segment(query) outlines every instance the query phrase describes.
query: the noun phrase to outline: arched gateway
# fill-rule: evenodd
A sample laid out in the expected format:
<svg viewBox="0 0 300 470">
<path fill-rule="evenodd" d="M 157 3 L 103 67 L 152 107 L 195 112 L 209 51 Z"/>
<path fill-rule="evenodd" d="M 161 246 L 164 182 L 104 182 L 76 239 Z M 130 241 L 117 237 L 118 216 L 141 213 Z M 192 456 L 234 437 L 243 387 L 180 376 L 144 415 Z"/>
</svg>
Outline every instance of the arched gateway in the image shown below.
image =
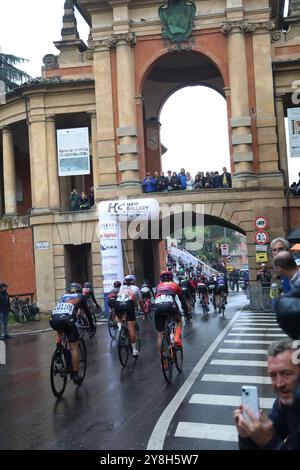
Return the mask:
<svg viewBox="0 0 300 470">
<path fill-rule="evenodd" d="M 269 238 L 285 234 L 300 224 L 299 201 L 288 194 L 287 154 L 284 121 L 288 108 L 299 107 L 295 82 L 299 78 L 300 38 L 299 1 L 290 2 L 289 17 L 283 18 L 284 0 L 210 0 L 193 2 L 182 0 L 157 1 L 129 0 L 65 0 L 61 41 L 54 42 L 59 51 L 58 57 L 49 53 L 44 59 L 43 77 L 20 87 L 6 96 L 6 103 L 0 105 L 1 151 L 2 169 L 0 199 L 2 217 L 0 221 L 1 255 L 1 276 L 10 284 L 12 293 L 36 292 L 39 305 L 43 308 L 51 308 L 72 276 L 84 276 L 92 281 L 98 294 L 103 292 L 100 247 L 97 232 L 97 210 L 69 212 L 69 194 L 74 187 L 87 190 L 93 185 L 96 202 L 126 197 L 143 198 L 141 182 L 147 171 L 159 170 L 161 153 L 159 114 L 164 101 L 177 89 L 187 85 L 202 84 L 213 88 L 223 95 L 227 102 L 233 187 L 229 189 L 212 189 L 196 192 L 152 193 L 160 204 L 203 204 L 205 214 L 237 228 L 247 235 L 249 260 L 253 278 L 255 267 L 255 220 L 257 216 L 267 216 L 270 222 Z M 88 127 L 91 175 L 58 176 L 56 130 Z M 138 242 L 128 239 L 125 243 L 128 263 L 136 270 L 149 259 L 149 246 L 139 250 Z M 79 39 L 74 12 L 75 5 L 91 27 L 88 46 Z M 151 248 L 155 259 L 162 260 L 163 242 L 152 242 Z"/>
</svg>

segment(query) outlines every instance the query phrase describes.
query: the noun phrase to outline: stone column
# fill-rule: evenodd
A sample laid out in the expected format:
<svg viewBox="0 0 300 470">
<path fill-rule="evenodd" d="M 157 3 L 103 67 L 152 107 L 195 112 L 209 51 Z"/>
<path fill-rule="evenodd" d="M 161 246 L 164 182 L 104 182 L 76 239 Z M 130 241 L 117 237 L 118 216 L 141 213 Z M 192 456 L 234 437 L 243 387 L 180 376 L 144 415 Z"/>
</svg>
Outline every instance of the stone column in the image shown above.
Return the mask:
<svg viewBox="0 0 300 470">
<path fill-rule="evenodd" d="M 287 188 L 289 187 L 288 170 L 288 165 L 287 152 L 286 141 L 285 120 L 284 105 L 283 101 L 284 93 L 277 93 L 275 98 L 276 110 L 277 123 L 278 143 L 279 153 L 280 169 L 282 170 L 284 177 L 284 181 Z"/>
<path fill-rule="evenodd" d="M 110 49 L 113 45 L 109 40 L 103 40 L 95 43 L 93 47 L 95 87 L 96 103 L 97 133 L 97 148 L 96 152 L 97 156 L 97 169 L 98 167 L 97 186 L 95 181 L 95 200 L 99 191 L 104 196 L 115 198 L 117 195 L 117 180 L 116 157 L 115 140 L 112 81 L 112 75 Z"/>
<path fill-rule="evenodd" d="M 32 199 L 33 213 L 37 213 L 49 211 L 49 195 L 48 172 L 47 147 L 47 140 L 46 119 L 44 114 L 39 116 L 32 116 L 30 120 L 30 133 L 31 143 L 30 147 L 31 155 L 30 153 L 31 167 L 31 181 L 34 179 L 35 183 L 32 187 Z"/>
<path fill-rule="evenodd" d="M 119 170 L 121 173 L 121 181 L 120 186 L 126 188 L 136 188 L 139 192 L 141 185 L 139 171 L 137 140 L 137 122 L 135 98 L 134 69 L 133 53 L 132 48 L 135 44 L 136 40 L 134 33 L 128 32 L 127 33 L 115 34 L 113 36 L 116 42 L 117 68 L 118 107 L 119 125 L 117 132 L 120 142 L 118 146 L 118 152 L 121 158 L 119 165 Z"/>
<path fill-rule="evenodd" d="M 234 170 L 233 187 L 243 187 L 256 185 L 256 183 L 253 171 L 253 157 L 252 144 L 251 121 L 249 110 L 249 101 L 248 84 L 247 63 L 245 41 L 242 22 L 236 22 L 232 23 L 225 23 L 222 27 L 222 32 L 228 35 L 228 55 L 230 80 L 231 112 L 232 116 L 231 120 Z"/>
<path fill-rule="evenodd" d="M 16 183 L 15 160 L 13 140 L 12 130 L 8 127 L 2 128 L 3 142 L 3 170 L 4 192 L 4 203 L 5 215 L 17 215 L 16 189 Z"/>
<path fill-rule="evenodd" d="M 49 205 L 50 209 L 57 210 L 60 208 L 60 193 L 58 172 L 57 151 L 56 141 L 56 137 L 55 116 L 47 116 L 46 119 L 47 148 L 48 168 L 49 190 Z"/>
</svg>

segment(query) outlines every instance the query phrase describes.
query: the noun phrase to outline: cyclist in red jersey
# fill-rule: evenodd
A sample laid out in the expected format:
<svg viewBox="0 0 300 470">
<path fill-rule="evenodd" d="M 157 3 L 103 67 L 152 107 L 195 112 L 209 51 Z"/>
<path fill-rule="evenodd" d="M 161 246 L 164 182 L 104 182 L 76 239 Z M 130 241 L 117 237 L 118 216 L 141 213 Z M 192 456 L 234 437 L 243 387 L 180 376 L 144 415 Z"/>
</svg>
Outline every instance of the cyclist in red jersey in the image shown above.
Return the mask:
<svg viewBox="0 0 300 470">
<path fill-rule="evenodd" d="M 183 307 L 185 310 L 185 301 L 183 296 L 181 287 L 177 283 L 173 281 L 173 273 L 169 271 L 163 271 L 160 276 L 160 283 L 156 286 L 155 305 L 155 325 L 157 332 L 157 345 L 159 353 L 161 347 L 162 337 L 165 330 L 166 320 L 170 317 L 175 318 L 176 325 L 175 338 L 174 338 L 176 346 L 182 347 L 181 332 L 182 326 L 181 315 L 175 299 L 178 296 Z"/>
</svg>

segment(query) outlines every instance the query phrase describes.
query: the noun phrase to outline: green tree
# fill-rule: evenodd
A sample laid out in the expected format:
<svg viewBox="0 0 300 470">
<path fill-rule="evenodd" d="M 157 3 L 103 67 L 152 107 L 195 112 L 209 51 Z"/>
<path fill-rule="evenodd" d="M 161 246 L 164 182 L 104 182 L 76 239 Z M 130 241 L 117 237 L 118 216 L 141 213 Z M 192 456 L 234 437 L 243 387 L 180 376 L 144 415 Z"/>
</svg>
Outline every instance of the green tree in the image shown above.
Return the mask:
<svg viewBox="0 0 300 470">
<path fill-rule="evenodd" d="M 29 74 L 24 71 L 17 68 L 17 65 L 22 64 L 28 60 L 21 58 L 14 55 L 2 53 L 0 49 L 0 80 L 4 83 L 6 91 L 10 91 L 17 87 L 23 82 L 31 78 Z"/>
</svg>

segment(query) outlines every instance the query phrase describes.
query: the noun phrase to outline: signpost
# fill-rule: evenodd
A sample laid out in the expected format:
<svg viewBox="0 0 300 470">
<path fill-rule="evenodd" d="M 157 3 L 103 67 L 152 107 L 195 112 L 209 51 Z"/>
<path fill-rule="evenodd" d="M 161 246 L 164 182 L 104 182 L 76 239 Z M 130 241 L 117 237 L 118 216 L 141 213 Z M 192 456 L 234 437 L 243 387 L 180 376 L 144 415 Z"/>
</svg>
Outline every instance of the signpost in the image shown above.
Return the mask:
<svg viewBox="0 0 300 470">
<path fill-rule="evenodd" d="M 232 256 L 227 256 L 227 261 L 230 262 L 232 261 Z"/>
<path fill-rule="evenodd" d="M 266 252 L 260 252 L 256 253 L 256 261 L 257 263 L 266 262 L 268 261 L 268 256 Z"/>
<path fill-rule="evenodd" d="M 262 245 L 268 243 L 269 237 L 267 232 L 262 231 L 260 232 L 256 232 L 255 236 L 255 240 L 257 244 Z"/>
</svg>

